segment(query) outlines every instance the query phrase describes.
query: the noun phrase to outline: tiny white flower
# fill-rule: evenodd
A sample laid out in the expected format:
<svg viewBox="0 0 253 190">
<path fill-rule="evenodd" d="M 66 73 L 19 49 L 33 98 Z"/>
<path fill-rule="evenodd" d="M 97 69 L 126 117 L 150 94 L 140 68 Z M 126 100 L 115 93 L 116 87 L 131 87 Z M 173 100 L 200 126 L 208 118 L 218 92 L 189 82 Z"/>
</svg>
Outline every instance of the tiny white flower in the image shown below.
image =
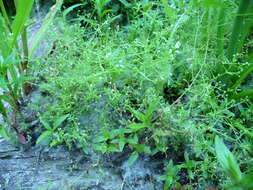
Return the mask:
<svg viewBox="0 0 253 190">
<path fill-rule="evenodd" d="M 178 49 L 180 48 L 181 44 L 179 41 L 175 44 L 175 48 Z"/>
</svg>

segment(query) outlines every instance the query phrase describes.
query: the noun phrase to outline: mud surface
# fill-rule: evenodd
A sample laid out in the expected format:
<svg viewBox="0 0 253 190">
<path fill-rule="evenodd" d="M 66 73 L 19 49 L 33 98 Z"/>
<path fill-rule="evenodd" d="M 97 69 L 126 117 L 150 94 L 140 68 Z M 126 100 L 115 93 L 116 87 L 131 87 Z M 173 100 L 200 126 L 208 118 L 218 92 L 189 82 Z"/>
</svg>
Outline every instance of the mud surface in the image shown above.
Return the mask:
<svg viewBox="0 0 253 190">
<path fill-rule="evenodd" d="M 162 189 L 162 185 L 158 178 L 159 176 L 157 168 L 159 163 L 155 162 L 144 156 L 140 157 L 135 164 L 129 167 L 126 160 L 127 156 L 117 155 L 86 155 L 78 151 L 73 151 L 69 152 L 64 146 L 59 146 L 55 148 L 41 147 L 32 147 L 27 150 L 21 147 L 17 148 L 0 139 L 0 189 L 3 190 L 134 190 L 158 190 Z"/>
</svg>

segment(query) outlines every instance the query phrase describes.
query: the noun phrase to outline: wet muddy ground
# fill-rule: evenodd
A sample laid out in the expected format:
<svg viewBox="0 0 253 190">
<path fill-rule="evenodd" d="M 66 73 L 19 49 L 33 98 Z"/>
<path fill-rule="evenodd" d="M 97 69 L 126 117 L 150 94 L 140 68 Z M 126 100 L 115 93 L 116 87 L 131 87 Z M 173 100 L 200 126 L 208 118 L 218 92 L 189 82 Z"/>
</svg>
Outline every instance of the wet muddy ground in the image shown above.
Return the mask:
<svg viewBox="0 0 253 190">
<path fill-rule="evenodd" d="M 85 155 L 84 153 L 77 151 L 69 151 L 63 146 L 59 146 L 55 148 L 43 147 L 32 147 L 27 150 L 21 147 L 15 147 L 1 139 L 0 142 L 0 189 L 3 190 L 158 190 L 162 189 L 162 184 L 158 177 L 160 176 L 159 167 L 160 163 L 146 156 L 142 156 L 137 160 L 135 164 L 129 167 L 127 161 L 127 155 L 120 154 L 108 155 L 99 155 L 94 153 L 94 155 Z"/>
</svg>

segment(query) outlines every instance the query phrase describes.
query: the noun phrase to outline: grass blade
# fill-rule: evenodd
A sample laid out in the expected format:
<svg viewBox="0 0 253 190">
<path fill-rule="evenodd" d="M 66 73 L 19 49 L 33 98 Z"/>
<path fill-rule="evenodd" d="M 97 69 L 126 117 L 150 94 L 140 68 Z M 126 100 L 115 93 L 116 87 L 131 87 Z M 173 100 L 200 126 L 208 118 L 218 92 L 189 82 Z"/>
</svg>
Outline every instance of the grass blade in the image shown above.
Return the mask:
<svg viewBox="0 0 253 190">
<path fill-rule="evenodd" d="M 17 8 L 17 13 L 13 22 L 12 28 L 13 34 L 12 42 L 11 44 L 11 48 L 14 47 L 15 44 L 19 34 L 21 33 L 24 28 L 25 24 L 28 19 L 30 15 L 31 10 L 33 5 L 34 0 L 23 0 L 21 4 L 20 2 L 19 5 Z M 11 51 L 11 49 L 8 50 Z"/>
</svg>

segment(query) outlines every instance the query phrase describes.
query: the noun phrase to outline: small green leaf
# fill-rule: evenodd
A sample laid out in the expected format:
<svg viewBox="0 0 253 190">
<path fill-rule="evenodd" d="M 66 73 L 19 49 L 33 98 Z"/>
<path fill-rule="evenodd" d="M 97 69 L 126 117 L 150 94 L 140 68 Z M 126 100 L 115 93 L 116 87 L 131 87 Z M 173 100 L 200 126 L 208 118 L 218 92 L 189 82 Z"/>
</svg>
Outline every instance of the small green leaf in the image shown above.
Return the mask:
<svg viewBox="0 0 253 190">
<path fill-rule="evenodd" d="M 40 144 L 42 141 L 48 137 L 50 137 L 52 135 L 52 131 L 46 131 L 42 133 L 39 137 L 36 142 L 36 145 Z"/>
<path fill-rule="evenodd" d="M 128 165 L 130 166 L 134 164 L 134 163 L 137 159 L 139 155 L 138 152 L 134 151 L 131 155 L 129 159 L 128 160 Z"/>
</svg>

